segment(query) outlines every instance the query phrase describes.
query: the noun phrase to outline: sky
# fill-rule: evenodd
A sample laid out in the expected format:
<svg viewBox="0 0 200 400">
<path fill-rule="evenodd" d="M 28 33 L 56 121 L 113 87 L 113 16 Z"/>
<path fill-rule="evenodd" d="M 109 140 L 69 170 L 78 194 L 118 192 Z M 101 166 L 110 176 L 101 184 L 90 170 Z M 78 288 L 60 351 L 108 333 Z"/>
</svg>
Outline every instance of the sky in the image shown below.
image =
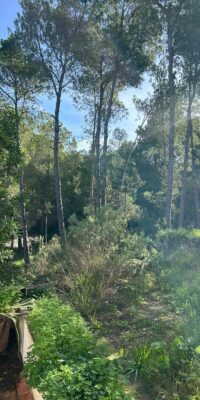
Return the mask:
<svg viewBox="0 0 200 400">
<path fill-rule="evenodd" d="M 152 91 L 152 87 L 148 75 L 144 75 L 144 79 L 140 88 L 135 89 L 131 88 L 124 90 L 120 93 L 120 98 L 128 110 L 128 116 L 117 122 L 112 124 L 111 129 L 118 127 L 125 129 L 130 140 L 134 139 L 136 130 L 140 120 L 139 116 L 138 116 L 132 100 L 134 95 L 142 99 L 146 98 Z M 61 112 L 60 119 L 64 125 L 76 138 L 78 142 L 78 149 L 88 149 L 88 139 L 84 137 L 84 112 L 76 109 L 70 96 L 64 93 L 61 105 Z M 8 27 L 12 30 L 14 27 L 13 22 L 18 12 L 20 12 L 19 0 L 0 0 L 0 38 L 3 39 L 8 36 Z M 47 112 L 52 113 L 54 109 L 54 99 L 44 95 L 40 97 L 40 106 Z"/>
</svg>

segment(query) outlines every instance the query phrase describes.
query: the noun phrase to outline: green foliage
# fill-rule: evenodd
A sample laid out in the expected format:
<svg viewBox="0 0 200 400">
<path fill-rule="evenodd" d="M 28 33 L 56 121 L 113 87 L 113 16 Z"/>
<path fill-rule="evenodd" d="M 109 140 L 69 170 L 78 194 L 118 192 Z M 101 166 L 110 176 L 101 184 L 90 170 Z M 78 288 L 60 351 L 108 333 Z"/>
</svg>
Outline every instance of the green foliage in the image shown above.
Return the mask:
<svg viewBox="0 0 200 400">
<path fill-rule="evenodd" d="M 23 156 L 24 179 L 26 190 L 26 208 L 28 228 L 31 235 L 41 235 L 44 237 L 46 228 L 48 239 L 58 232 L 57 223 L 55 189 L 53 160 L 53 119 L 47 114 L 38 112 L 34 117 L 30 115 L 24 120 L 21 129 L 21 149 Z M 82 216 L 84 207 L 88 200 L 89 184 L 89 171 L 88 156 L 77 150 L 76 140 L 67 129 L 62 126 L 60 128 L 59 159 L 63 193 L 63 204 L 66 221 L 72 213 L 76 213 L 78 217 Z M 67 180 L 66 177 L 66 170 L 67 172 Z"/>
<path fill-rule="evenodd" d="M 178 250 L 183 247 L 189 249 L 196 248 L 197 250 L 200 244 L 200 230 L 198 229 L 185 229 L 181 228 L 183 229 L 168 229 L 159 231 L 157 235 L 157 241 L 156 245 L 160 250 L 164 251 L 168 251 L 169 247 L 173 251 L 177 249 Z"/>
<path fill-rule="evenodd" d="M 169 343 L 163 342 L 155 342 L 135 347 L 129 352 L 126 365 L 128 375 L 133 376 L 135 380 L 140 377 L 142 377 L 152 385 L 159 393 L 157 399 L 176 399 L 180 400 L 198 398 L 200 387 L 199 375 L 200 369 L 200 360 L 198 351 L 192 343 L 191 339 L 186 340 L 182 337 L 177 336 Z"/>
<path fill-rule="evenodd" d="M 30 385 L 37 388 L 42 392 L 44 399 L 48 400 L 53 399 L 80 399 L 109 400 L 132 399 L 125 390 L 119 378 L 119 373 L 115 363 L 109 360 L 98 352 L 97 342 L 89 331 L 85 323 L 78 313 L 74 312 L 71 307 L 64 305 L 54 298 L 44 298 L 38 301 L 36 306 L 31 313 L 29 317 L 30 326 L 34 339 L 34 344 L 25 367 L 25 373 Z"/>
<path fill-rule="evenodd" d="M 127 367 L 126 365 L 128 375 L 135 375 L 135 381 L 140 376 L 145 376 L 149 379 L 154 376 L 161 372 L 166 373 L 166 371 L 169 367 L 170 361 L 165 342 L 153 342 L 149 345 L 147 344 L 143 345 L 139 345 L 135 347 L 129 352 L 128 356 Z"/>
<path fill-rule="evenodd" d="M 127 374 L 136 378 L 141 376 L 157 385 L 161 389 L 158 398 L 184 400 L 199 399 L 200 291 L 200 230 L 187 227 L 199 227 L 200 143 L 198 106 L 200 67 L 199 25 L 200 1 L 98 0 L 85 1 L 71 0 L 20 0 L 21 12 L 16 21 L 16 32 L 0 43 L 0 218 L 0 283 L 13 284 L 6 289 L 0 286 L 0 309 L 8 312 L 17 299 L 18 293 L 13 283 L 20 269 L 13 264 L 13 254 L 7 247 L 7 242 L 18 234 L 16 222 L 19 218 L 17 198 L 19 167 L 22 160 L 19 144 L 23 155 L 24 186 L 19 200 L 25 201 L 29 233 L 49 237 L 58 232 L 57 220 L 65 209 L 61 228 L 69 218 L 66 246 L 55 236 L 48 245 L 41 248 L 29 270 L 29 275 L 35 283 L 46 283 L 56 287 L 82 314 L 87 316 L 96 330 L 105 329 L 104 320 L 108 311 L 110 328 L 116 337 L 119 329 L 121 342 L 125 337 L 142 336 L 130 351 L 126 361 Z M 31 314 L 29 321 L 36 340 L 26 370 L 31 384 L 36 386 L 43 392 L 46 399 L 124 399 L 114 362 L 102 356 L 82 319 L 68 307 L 54 300 L 43 299 Z M 114 148 L 109 144 L 110 124 L 126 114 L 126 109 L 119 97 L 125 87 L 138 87 L 146 70 L 152 67 L 154 94 L 148 99 L 135 101 L 136 107 L 144 116 L 134 142 L 128 141 L 124 130 L 115 129 L 113 137 L 118 143 Z M 59 121 L 59 116 L 62 93 L 71 89 L 77 106 L 84 103 L 83 108 L 88 111 L 86 131 L 92 136 L 90 152 L 77 151 L 75 140 Z M 27 102 L 35 100 L 35 94 L 43 90 L 56 96 L 54 121 L 51 116 L 34 113 L 28 117 Z M 173 192 L 168 208 L 172 208 L 172 226 L 177 226 L 180 209 L 180 190 L 185 177 L 185 205 L 183 225 L 187 229 L 159 230 L 164 224 L 167 192 Z M 167 332 L 167 324 L 173 315 L 179 317 L 178 323 L 173 322 L 173 332 Z M 169 125 L 174 127 L 174 144 L 169 135 Z M 154 236 L 154 250 L 151 241 L 138 232 Z M 106 185 L 106 207 L 100 207 L 104 202 L 104 189 Z M 173 171 L 167 171 L 170 158 Z M 157 337 L 146 343 L 148 335 Z M 57 197 L 53 190 L 57 179 Z M 54 151 L 52 133 L 55 128 Z M 181 174 L 187 163 L 187 172 Z M 170 315 L 169 319 L 164 315 L 168 310 Z M 93 204 L 88 207 L 89 197 Z"/>
<path fill-rule="evenodd" d="M 127 302 L 129 296 L 130 300 L 136 297 L 137 288 L 133 289 L 133 285 L 135 274 L 142 274 L 151 259 L 151 251 L 147 240 L 142 236 L 129 233 L 127 229 L 128 220 L 125 212 L 113 209 L 110 207 L 105 207 L 98 216 L 92 215 L 88 215 L 83 221 L 78 221 L 75 216 L 71 216 L 69 231 L 67 235 L 67 244 L 65 249 L 61 250 L 59 243 L 55 237 L 47 248 L 42 249 L 39 255 L 34 259 L 35 269 L 33 272 L 38 280 L 43 280 L 45 276 L 51 281 L 66 291 L 69 300 L 83 313 L 92 316 L 98 309 L 102 309 L 107 304 L 112 305 L 113 302 Z M 126 292 L 128 286 L 130 290 Z"/>
<path fill-rule="evenodd" d="M 17 220 L 18 214 L 16 206 L 17 204 L 16 187 L 15 189 L 18 169 L 21 157 L 18 142 L 19 138 L 18 137 L 17 127 L 18 119 L 13 110 L 6 109 L 0 111 L 0 218 L 1 222 L 0 229 L 0 282 L 10 282 L 13 276 L 13 272 L 11 264 L 13 254 L 9 249 L 5 247 L 5 244 L 15 236 L 17 232 Z"/>
<path fill-rule="evenodd" d="M 10 285 L 7 287 L 3 286 L 5 285 L 0 284 L 0 313 L 9 313 L 12 309 L 13 305 L 14 305 L 19 302 L 19 301 L 21 297 L 20 292 L 18 287 L 14 285 Z"/>
<path fill-rule="evenodd" d="M 159 278 L 159 282 L 163 289 L 170 294 L 175 306 L 180 309 L 183 316 L 183 328 L 185 337 L 193 337 L 198 345 L 200 337 L 199 335 L 200 323 L 199 315 L 200 299 L 200 280 L 199 259 L 200 255 L 199 248 L 199 231 L 197 230 L 188 231 L 182 230 L 176 231 L 178 232 L 170 231 L 165 233 L 161 232 L 161 240 L 159 243 L 159 248 L 163 249 L 156 258 L 156 263 L 158 268 Z"/>
<path fill-rule="evenodd" d="M 176 337 L 173 342 L 167 344 L 167 350 L 170 361 L 167 377 L 159 377 L 160 382 L 161 392 L 165 399 L 171 399 L 173 394 L 178 400 L 193 399 L 198 399 L 199 395 L 199 371 L 200 365 L 199 350 L 200 334 L 199 336 L 200 326 L 199 310 L 200 304 L 200 279 L 199 258 L 200 254 L 199 249 L 199 230 L 195 229 L 191 230 L 180 229 L 182 230 L 168 230 L 159 232 L 157 246 L 158 252 L 155 261 L 155 270 L 158 279 L 159 285 L 163 289 L 163 294 L 167 295 L 177 313 L 181 316 L 181 326 L 176 325 L 177 333 L 181 332 L 182 336 Z"/>
</svg>

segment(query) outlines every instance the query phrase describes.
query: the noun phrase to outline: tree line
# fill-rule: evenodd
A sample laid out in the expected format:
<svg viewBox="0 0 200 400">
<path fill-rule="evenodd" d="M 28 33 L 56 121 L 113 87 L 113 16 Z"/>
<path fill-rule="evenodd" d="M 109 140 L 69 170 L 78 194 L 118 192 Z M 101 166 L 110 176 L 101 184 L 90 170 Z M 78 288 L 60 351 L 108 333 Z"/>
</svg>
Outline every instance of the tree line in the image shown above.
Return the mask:
<svg viewBox="0 0 200 400">
<path fill-rule="evenodd" d="M 20 0 L 21 10 L 15 21 L 15 29 L 5 40 L 1 40 L 0 53 L 0 123 L 1 156 L 0 165 L 2 172 L 1 182 L 2 238 L 1 243 L 5 242 L 5 233 L 19 217 L 22 232 L 25 264 L 29 264 L 28 231 L 40 232 L 48 237 L 48 230 L 59 233 L 63 247 L 66 241 L 66 223 L 71 214 L 76 213 L 79 217 L 83 216 L 84 207 L 90 205 L 93 213 L 98 214 L 108 203 L 115 207 L 128 207 L 131 202 L 135 204 L 138 217 L 129 223 L 137 229 L 153 234 L 158 227 L 177 227 L 200 226 L 199 159 L 199 115 L 198 110 L 200 70 L 200 5 L 198 0 L 84 0 Z M 123 129 L 112 130 L 112 122 L 126 116 L 127 111 L 119 96 L 123 89 L 140 87 L 145 72 L 152 77 L 153 94 L 144 100 L 134 99 L 137 110 L 144 118 L 137 130 L 135 140 L 130 140 Z M 73 98 L 76 106 L 84 110 L 86 116 L 85 131 L 90 143 L 89 151 L 82 152 L 77 150 L 75 141 L 60 120 L 60 108 L 65 92 Z M 51 116 L 40 112 L 37 100 L 42 93 L 54 99 L 54 112 Z"/>
</svg>

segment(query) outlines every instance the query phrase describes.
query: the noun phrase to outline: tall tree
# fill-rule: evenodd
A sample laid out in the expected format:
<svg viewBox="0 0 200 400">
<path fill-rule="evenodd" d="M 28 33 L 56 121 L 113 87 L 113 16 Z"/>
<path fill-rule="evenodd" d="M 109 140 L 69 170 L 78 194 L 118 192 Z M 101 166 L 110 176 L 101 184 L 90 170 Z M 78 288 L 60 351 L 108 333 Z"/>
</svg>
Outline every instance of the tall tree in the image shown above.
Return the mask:
<svg viewBox="0 0 200 400">
<path fill-rule="evenodd" d="M 191 2 L 186 1 L 184 5 L 184 12 L 180 19 L 179 36 L 177 50 L 181 58 L 182 64 L 182 76 L 184 87 L 184 94 L 187 98 L 188 105 L 187 106 L 186 129 L 185 139 L 184 162 L 182 181 L 180 205 L 179 222 L 179 227 L 182 227 L 184 222 L 185 203 L 187 184 L 188 165 L 189 155 L 189 146 L 192 139 L 193 128 L 192 115 L 193 104 L 195 100 L 197 92 L 197 88 L 200 78 L 200 31 L 199 27 L 200 9 L 200 4 L 195 0 Z M 197 196 L 195 193 L 195 204 L 197 200 Z"/>
<path fill-rule="evenodd" d="M 32 63 L 29 57 L 23 52 L 19 36 L 12 33 L 8 39 L 1 41 L 0 52 L 0 93 L 2 104 L 7 104 L 13 108 L 15 115 L 15 127 L 17 131 L 18 145 L 20 148 L 20 124 L 29 101 L 33 100 L 35 92 L 39 90 L 38 79 L 38 75 L 39 67 L 38 63 Z M 20 200 L 20 206 L 21 224 L 23 236 L 24 261 L 27 266 L 30 262 L 28 244 L 28 233 L 26 216 L 24 179 L 23 164 L 21 164 L 21 169 L 19 174 Z"/>
<path fill-rule="evenodd" d="M 174 169 L 174 152 L 175 130 L 175 107 L 176 103 L 175 78 L 175 70 L 174 66 L 175 64 L 177 32 L 177 27 L 182 7 L 183 0 L 153 0 L 153 2 L 158 8 L 160 12 L 160 19 L 163 26 L 163 36 L 167 38 L 166 48 L 167 52 L 168 60 L 167 59 L 168 67 L 168 79 L 169 101 L 169 128 L 168 151 L 168 170 L 167 181 L 166 204 L 166 225 L 169 229 L 171 227 L 172 211 L 172 195 L 173 191 Z"/>
<path fill-rule="evenodd" d="M 113 0 L 109 2 L 105 1 L 91 1 L 89 10 L 91 26 L 95 35 L 94 45 L 91 54 L 93 54 L 92 62 L 88 64 L 88 73 L 89 79 L 85 79 L 87 89 L 93 87 L 88 93 L 93 93 L 93 111 L 95 131 L 93 138 L 94 167 L 95 183 L 93 192 L 95 200 L 95 208 L 98 209 L 106 204 L 107 172 L 107 156 L 109 132 L 109 126 L 119 102 L 118 95 L 120 91 L 127 86 L 137 87 L 141 81 L 143 72 L 148 68 L 152 54 L 152 38 L 158 30 L 155 10 L 145 0 L 143 4 L 136 0 L 131 1 L 125 0 Z"/>
<path fill-rule="evenodd" d="M 74 0 L 65 1 L 65 0 L 50 1 L 44 0 L 21 0 L 22 15 L 18 17 L 18 26 L 23 34 L 25 46 L 34 59 L 39 60 L 42 64 L 49 86 L 49 91 L 54 94 L 55 98 L 54 121 L 54 168 L 55 186 L 59 232 L 63 243 L 65 243 L 66 238 L 62 194 L 59 160 L 58 154 L 59 150 L 60 130 L 60 109 L 63 92 L 67 90 L 72 84 L 74 77 L 78 73 L 80 66 L 77 60 L 77 54 L 80 54 L 80 50 L 83 46 L 83 29 L 85 22 L 85 14 L 86 2 L 82 2 Z"/>
<path fill-rule="evenodd" d="M 15 112 L 7 107 L 1 107 L 0 110 L 0 218 L 1 222 L 0 229 L 0 283 L 5 280 L 8 284 L 12 278 L 12 269 L 10 269 L 10 251 L 4 245 L 13 238 L 17 234 L 18 226 L 18 213 L 16 205 L 17 203 L 17 191 L 16 189 L 18 177 L 18 170 L 21 159 L 20 150 L 18 144 L 18 135 Z"/>
<path fill-rule="evenodd" d="M 105 112 L 104 127 L 104 133 L 102 163 L 102 178 L 101 201 L 103 207 L 106 203 L 107 167 L 107 153 L 108 143 L 109 125 L 112 114 L 112 109 L 114 102 L 119 90 L 127 86 L 138 87 L 142 79 L 142 75 L 149 66 L 152 59 L 153 52 L 152 39 L 158 33 L 156 15 L 149 2 L 144 1 L 141 5 L 141 2 L 136 0 L 129 1 L 127 0 L 113 0 L 104 4 L 105 8 L 102 17 L 102 30 L 111 44 L 111 78 L 109 88 L 107 107 Z"/>
</svg>

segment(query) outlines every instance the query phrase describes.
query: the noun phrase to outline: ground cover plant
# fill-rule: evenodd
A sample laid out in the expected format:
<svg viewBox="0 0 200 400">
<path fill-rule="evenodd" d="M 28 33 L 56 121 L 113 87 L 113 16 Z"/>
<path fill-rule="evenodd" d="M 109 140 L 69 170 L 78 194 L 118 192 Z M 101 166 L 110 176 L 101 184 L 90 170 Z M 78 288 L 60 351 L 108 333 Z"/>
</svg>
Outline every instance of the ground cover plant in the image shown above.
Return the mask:
<svg viewBox="0 0 200 400">
<path fill-rule="evenodd" d="M 128 393 L 119 375 L 119 371 L 114 361 L 112 361 L 98 350 L 97 342 L 90 332 L 82 317 L 69 306 L 63 304 L 55 298 L 44 298 L 37 301 L 37 304 L 29 316 L 29 323 L 34 339 L 34 344 L 25 367 L 25 374 L 30 385 L 37 388 L 47 400 L 54 399 L 103 399 L 118 400 L 122 399 L 126 400 L 133 399 Z"/>
</svg>

